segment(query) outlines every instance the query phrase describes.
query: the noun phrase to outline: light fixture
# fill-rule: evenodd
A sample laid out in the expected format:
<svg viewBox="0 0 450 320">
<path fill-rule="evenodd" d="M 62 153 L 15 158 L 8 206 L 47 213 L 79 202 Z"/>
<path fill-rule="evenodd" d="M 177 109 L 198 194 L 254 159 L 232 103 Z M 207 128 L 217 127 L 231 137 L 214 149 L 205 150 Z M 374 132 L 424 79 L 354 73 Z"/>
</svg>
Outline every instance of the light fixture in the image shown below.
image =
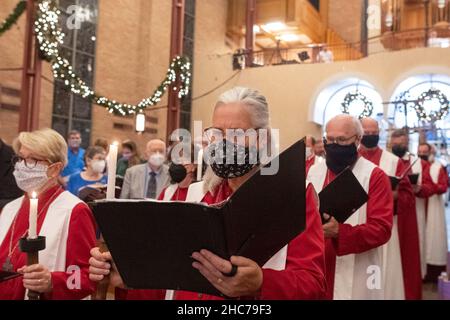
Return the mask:
<svg viewBox="0 0 450 320">
<path fill-rule="evenodd" d="M 439 9 L 443 9 L 445 8 L 447 4 L 447 0 L 438 0 L 437 3 L 437 5 Z"/>
<path fill-rule="evenodd" d="M 137 113 L 136 118 L 136 132 L 143 133 L 145 130 L 146 122 L 146 118 L 145 113 L 141 112 Z"/>
<path fill-rule="evenodd" d="M 385 19 L 385 23 L 386 27 L 391 28 L 393 25 L 393 15 L 391 11 L 389 11 L 386 15 Z"/>
<path fill-rule="evenodd" d="M 268 23 L 261 26 L 262 29 L 267 32 L 278 32 L 287 29 L 287 25 L 285 23 L 281 22 L 270 22 L 272 23 Z"/>
</svg>

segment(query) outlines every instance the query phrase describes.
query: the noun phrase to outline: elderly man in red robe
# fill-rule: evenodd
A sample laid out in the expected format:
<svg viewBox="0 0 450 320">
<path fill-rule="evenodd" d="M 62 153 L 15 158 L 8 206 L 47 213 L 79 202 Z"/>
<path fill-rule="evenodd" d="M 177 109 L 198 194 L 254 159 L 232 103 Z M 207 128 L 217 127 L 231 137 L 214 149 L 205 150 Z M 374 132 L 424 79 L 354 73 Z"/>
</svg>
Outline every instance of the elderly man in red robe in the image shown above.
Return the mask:
<svg viewBox="0 0 450 320">
<path fill-rule="evenodd" d="M 394 206 L 394 221 L 391 239 L 384 247 L 384 269 L 385 299 L 421 299 L 422 295 L 422 285 L 420 267 L 419 245 L 415 210 L 415 197 L 410 183 L 408 177 L 404 177 L 393 192 L 395 201 Z M 361 120 L 362 125 L 364 130 L 364 134 L 359 151 L 362 156 L 381 168 L 388 176 L 395 177 L 401 176 L 407 169 L 399 158 L 391 153 L 378 147 L 380 129 L 377 121 L 370 118 L 366 118 Z M 412 228 L 402 235 L 407 235 L 409 239 L 399 238 L 399 233 L 398 224 L 407 225 L 404 221 L 406 219 L 410 220 Z"/>
<path fill-rule="evenodd" d="M 225 295 L 231 298 L 284 300 L 291 299 L 322 299 L 326 290 L 324 249 L 324 239 L 314 189 L 310 184 L 306 192 L 307 211 L 306 216 L 306 229 L 271 259 L 265 266 L 261 267 L 253 261 L 245 257 L 235 256 L 228 261 L 207 250 L 192 253 L 192 257 L 196 260 L 192 267 L 196 269 L 216 288 Z M 248 162 L 250 149 L 238 143 L 216 138 L 220 136 L 225 137 L 227 130 L 241 129 L 245 132 L 250 129 L 269 129 L 269 112 L 267 100 L 258 91 L 246 88 L 238 87 L 224 93 L 216 104 L 213 115 L 213 126 L 204 133 L 210 143 L 232 143 L 236 145 L 229 150 L 244 154 L 247 160 L 240 164 L 230 164 L 226 161 L 212 162 L 203 182 L 190 185 L 186 201 L 201 202 L 211 204 L 219 203 L 229 198 L 257 169 L 257 165 Z M 123 282 L 116 270 L 111 271 L 111 264 L 107 262 L 113 258 L 109 253 L 101 253 L 97 248 L 93 248 L 90 263 L 90 278 L 95 281 L 100 281 L 106 275 L 111 273 L 111 283 L 118 287 L 123 287 Z M 174 291 L 142 291 L 128 294 L 122 290 L 121 297 L 129 299 L 158 299 L 197 300 L 211 300 L 220 298 L 192 292 Z M 237 273 L 231 277 L 223 276 L 234 270 L 233 265 L 237 267 Z"/>
<path fill-rule="evenodd" d="M 317 192 L 319 192 L 336 178 L 335 177 L 349 167 L 368 195 L 368 202 L 359 209 L 343 224 L 338 223 L 335 219 L 325 214 L 325 219 L 330 220 L 323 227 L 326 240 L 326 272 L 328 288 L 327 298 L 343 300 L 354 299 L 384 299 L 384 291 L 382 277 L 382 246 L 390 239 L 393 220 L 393 193 L 385 191 L 391 189 L 390 181 L 386 174 L 371 162 L 358 155 L 358 147 L 364 132 L 359 120 L 349 115 L 339 115 L 329 121 L 326 127 L 326 136 L 324 140 L 326 155 L 326 162 L 312 166 L 308 175 L 308 180 L 312 182 Z"/>
<path fill-rule="evenodd" d="M 426 272 L 426 258 L 425 254 L 426 248 L 425 240 L 426 226 L 426 200 L 435 193 L 435 188 L 430 175 L 430 164 L 426 161 L 414 156 L 408 152 L 409 148 L 409 136 L 406 130 L 400 129 L 395 131 L 391 135 L 391 144 L 392 152 L 401 159 L 406 169 L 411 166 L 411 168 L 407 174 L 414 174 L 418 175 L 417 184 L 414 180 L 413 188 L 416 199 L 416 214 L 419 239 L 420 258 L 421 268 L 421 278 L 424 279 Z M 403 241 L 408 241 L 414 228 L 411 221 L 399 221 L 399 226 L 400 238 L 406 237 Z M 403 223 L 409 224 L 404 226 Z M 408 234 L 402 234 L 406 232 Z"/>
</svg>

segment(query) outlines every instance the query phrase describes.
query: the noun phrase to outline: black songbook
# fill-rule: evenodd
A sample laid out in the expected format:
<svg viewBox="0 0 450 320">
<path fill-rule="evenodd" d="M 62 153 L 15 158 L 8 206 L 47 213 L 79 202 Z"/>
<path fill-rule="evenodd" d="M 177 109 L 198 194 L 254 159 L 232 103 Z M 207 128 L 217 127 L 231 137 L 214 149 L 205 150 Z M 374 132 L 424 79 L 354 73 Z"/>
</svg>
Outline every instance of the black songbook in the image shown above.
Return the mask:
<svg viewBox="0 0 450 320">
<path fill-rule="evenodd" d="M 416 185 L 418 184 L 419 174 L 415 173 L 416 174 L 412 174 L 408 175 L 409 180 L 412 185 Z"/>
<path fill-rule="evenodd" d="M 274 175 L 263 175 L 258 171 L 251 177 L 226 201 L 214 206 L 182 202 L 167 202 L 143 200 L 118 200 L 114 201 L 100 200 L 90 204 L 96 219 L 119 272 L 127 287 L 135 289 L 168 289 L 190 291 L 215 295 L 221 295 L 192 265 L 191 254 L 205 248 L 225 259 L 229 259 L 233 255 L 243 256 L 253 260 L 261 266 L 305 229 L 306 194 L 305 171 L 305 142 L 301 140 L 279 155 L 272 163 L 279 161 L 279 171 Z"/>
<path fill-rule="evenodd" d="M 349 167 L 341 173 L 319 193 L 320 204 L 320 208 L 319 210 L 322 215 L 325 213 L 335 218 L 340 223 L 345 223 L 349 217 L 368 201 L 368 196 L 367 194 Z"/>
<path fill-rule="evenodd" d="M 0 283 L 6 282 L 7 281 L 21 276 L 21 274 L 19 273 L 12 272 L 8 272 L 1 270 L 0 271 Z"/>
<path fill-rule="evenodd" d="M 394 192 L 396 190 L 401 180 L 401 178 L 394 176 L 389 176 L 389 177 L 391 184 L 391 188 Z"/>
</svg>

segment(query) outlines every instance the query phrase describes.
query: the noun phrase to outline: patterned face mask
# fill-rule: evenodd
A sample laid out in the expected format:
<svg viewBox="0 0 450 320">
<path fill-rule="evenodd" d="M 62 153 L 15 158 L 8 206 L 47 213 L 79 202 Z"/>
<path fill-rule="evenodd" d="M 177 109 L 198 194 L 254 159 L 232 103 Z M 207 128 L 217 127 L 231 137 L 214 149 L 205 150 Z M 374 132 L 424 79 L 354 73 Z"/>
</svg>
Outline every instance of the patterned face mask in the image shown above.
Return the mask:
<svg viewBox="0 0 450 320">
<path fill-rule="evenodd" d="M 209 163 L 212 169 L 217 176 L 224 179 L 242 177 L 248 173 L 259 163 L 259 159 L 256 146 L 251 148 L 229 142 L 229 141 L 225 139 L 217 143 L 214 143 L 209 146 L 209 153 L 211 156 Z"/>
<path fill-rule="evenodd" d="M 38 190 L 45 185 L 45 184 L 49 179 L 47 175 L 48 165 L 37 164 L 34 168 L 28 168 L 23 161 L 16 163 L 15 167 L 14 176 L 17 184 L 20 189 L 28 193 Z"/>
</svg>

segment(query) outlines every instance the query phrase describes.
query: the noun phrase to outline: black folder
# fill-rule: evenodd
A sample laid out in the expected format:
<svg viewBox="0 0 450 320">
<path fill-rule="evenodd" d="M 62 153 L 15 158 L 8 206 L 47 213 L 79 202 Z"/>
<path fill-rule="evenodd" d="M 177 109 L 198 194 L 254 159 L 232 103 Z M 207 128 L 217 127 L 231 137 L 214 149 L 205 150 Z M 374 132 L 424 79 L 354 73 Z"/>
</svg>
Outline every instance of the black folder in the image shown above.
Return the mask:
<svg viewBox="0 0 450 320">
<path fill-rule="evenodd" d="M 319 210 L 321 214 L 325 213 L 335 218 L 340 223 L 345 223 L 349 217 L 368 201 L 368 196 L 367 194 L 349 167 L 341 173 L 319 193 L 320 204 L 320 208 Z"/>
<path fill-rule="evenodd" d="M 395 191 L 397 188 L 401 180 L 401 178 L 394 176 L 389 176 L 390 181 L 391 183 L 391 187 L 392 191 Z"/>
<path fill-rule="evenodd" d="M 191 253 L 203 249 L 207 249 L 227 260 L 233 255 L 239 255 L 255 260 L 261 267 L 275 254 L 304 230 L 306 221 L 305 185 L 305 145 L 303 139 L 278 156 L 279 164 L 278 174 L 272 175 L 261 175 L 259 171 L 250 178 L 226 201 L 217 206 L 181 202 L 135 201 L 118 200 L 114 201 L 100 200 L 91 204 L 92 209 L 106 243 L 125 283 L 130 289 L 169 289 L 190 291 L 216 295 L 221 295 L 192 265 Z"/>
<path fill-rule="evenodd" d="M 20 273 L 10 272 L 5 272 L 7 271 L 0 270 L 0 283 L 16 278 L 21 276 L 21 274 Z"/>
<path fill-rule="evenodd" d="M 408 177 L 410 181 L 410 182 L 412 185 L 416 185 L 418 184 L 419 174 L 415 173 L 416 174 L 412 174 L 408 175 Z"/>
</svg>

